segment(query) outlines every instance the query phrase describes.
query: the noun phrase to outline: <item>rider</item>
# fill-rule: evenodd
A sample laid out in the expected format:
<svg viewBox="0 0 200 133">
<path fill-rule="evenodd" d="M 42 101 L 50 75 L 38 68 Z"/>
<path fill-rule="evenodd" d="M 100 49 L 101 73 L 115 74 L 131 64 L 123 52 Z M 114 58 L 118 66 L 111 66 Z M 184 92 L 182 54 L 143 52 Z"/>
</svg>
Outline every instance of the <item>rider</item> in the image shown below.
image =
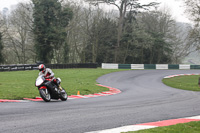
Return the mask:
<svg viewBox="0 0 200 133">
<path fill-rule="evenodd" d="M 40 64 L 39 67 L 39 72 L 40 70 L 39 75 L 39 76 L 42 75 L 44 75 L 45 78 L 52 79 L 54 78 L 54 74 L 52 70 L 50 68 L 46 68 L 44 64 Z"/>
<path fill-rule="evenodd" d="M 55 77 L 54 79 L 54 74 L 52 70 L 50 68 L 46 68 L 44 64 L 40 64 L 39 67 L 38 66 L 40 73 L 39 71 L 39 76 L 42 75 L 46 78 L 44 79 L 49 79 L 53 80 L 54 83 L 58 85 L 59 89 L 62 90 L 61 86 L 57 83 L 57 79 Z"/>
</svg>

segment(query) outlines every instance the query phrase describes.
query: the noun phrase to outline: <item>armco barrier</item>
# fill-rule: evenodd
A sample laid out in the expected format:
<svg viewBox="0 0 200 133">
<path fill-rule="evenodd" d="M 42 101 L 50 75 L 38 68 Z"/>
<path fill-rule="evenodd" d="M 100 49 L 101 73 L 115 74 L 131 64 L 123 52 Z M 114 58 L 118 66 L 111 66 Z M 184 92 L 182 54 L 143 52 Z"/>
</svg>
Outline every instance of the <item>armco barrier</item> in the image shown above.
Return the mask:
<svg viewBox="0 0 200 133">
<path fill-rule="evenodd" d="M 200 69 L 200 65 L 196 65 L 182 64 L 118 64 L 106 63 L 102 63 L 102 69 Z"/>
<path fill-rule="evenodd" d="M 119 64 L 118 67 L 120 69 L 131 69 L 131 64 Z"/>
<path fill-rule="evenodd" d="M 144 69 L 156 69 L 156 65 L 154 64 L 144 64 Z"/>
<path fill-rule="evenodd" d="M 131 69 L 144 69 L 144 64 L 131 64 Z"/>
<path fill-rule="evenodd" d="M 97 64 L 95 63 L 78 63 L 74 64 L 46 64 L 45 63 L 46 67 L 53 69 L 58 69 L 73 68 L 97 68 Z M 31 70 L 38 70 L 38 64 L 25 64 L 23 65 L 0 65 L 0 71 L 16 71 Z"/>
<path fill-rule="evenodd" d="M 179 69 L 190 69 L 190 65 L 186 64 L 179 64 Z"/>
<path fill-rule="evenodd" d="M 102 63 L 102 68 L 105 69 L 118 69 L 118 64 L 111 63 L 113 64 Z"/>
<path fill-rule="evenodd" d="M 168 69 L 179 69 L 179 65 L 175 64 L 169 64 L 168 67 Z"/>
<path fill-rule="evenodd" d="M 190 69 L 200 69 L 200 65 L 190 65 Z"/>
<path fill-rule="evenodd" d="M 156 64 L 156 69 L 168 69 L 168 64 Z"/>
</svg>

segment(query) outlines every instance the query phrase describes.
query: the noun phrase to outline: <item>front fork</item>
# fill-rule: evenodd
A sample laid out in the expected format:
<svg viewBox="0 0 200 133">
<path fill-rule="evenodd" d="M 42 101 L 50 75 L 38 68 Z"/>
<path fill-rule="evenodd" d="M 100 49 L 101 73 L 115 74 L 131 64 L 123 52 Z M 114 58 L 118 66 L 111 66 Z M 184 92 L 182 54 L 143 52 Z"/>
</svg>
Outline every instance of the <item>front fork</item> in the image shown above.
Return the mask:
<svg viewBox="0 0 200 133">
<path fill-rule="evenodd" d="M 45 90 L 46 96 L 48 93 L 47 89 L 46 88 Z"/>
<path fill-rule="evenodd" d="M 60 91 L 62 91 L 62 88 L 60 84 L 59 87 Z"/>
</svg>

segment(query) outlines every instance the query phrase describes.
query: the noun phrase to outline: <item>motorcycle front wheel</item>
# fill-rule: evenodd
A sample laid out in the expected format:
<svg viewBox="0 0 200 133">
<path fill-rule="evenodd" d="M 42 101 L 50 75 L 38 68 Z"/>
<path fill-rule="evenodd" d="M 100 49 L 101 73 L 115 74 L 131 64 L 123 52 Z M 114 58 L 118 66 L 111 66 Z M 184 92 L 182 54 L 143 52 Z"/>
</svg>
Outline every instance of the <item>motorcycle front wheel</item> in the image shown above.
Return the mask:
<svg viewBox="0 0 200 133">
<path fill-rule="evenodd" d="M 61 93 L 60 91 L 61 95 L 60 93 L 60 98 L 62 101 L 66 101 L 68 97 L 68 96 L 64 88 L 63 87 Z"/>
<path fill-rule="evenodd" d="M 49 91 L 46 89 L 40 89 L 39 91 L 40 95 L 45 102 L 50 102 L 51 98 Z"/>
</svg>

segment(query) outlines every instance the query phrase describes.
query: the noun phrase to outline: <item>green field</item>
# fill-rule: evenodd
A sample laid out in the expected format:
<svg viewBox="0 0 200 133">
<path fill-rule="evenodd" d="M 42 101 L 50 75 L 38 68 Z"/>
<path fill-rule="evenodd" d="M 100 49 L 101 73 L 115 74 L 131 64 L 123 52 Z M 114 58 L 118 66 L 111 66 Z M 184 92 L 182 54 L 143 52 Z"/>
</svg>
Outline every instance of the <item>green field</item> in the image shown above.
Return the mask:
<svg viewBox="0 0 200 133">
<path fill-rule="evenodd" d="M 196 91 L 200 91 L 200 86 L 199 88 L 198 81 L 200 76 L 198 75 L 193 75 L 189 76 L 180 76 L 171 78 L 163 79 L 163 83 L 171 87 L 185 90 Z"/>
<path fill-rule="evenodd" d="M 190 122 L 188 123 L 180 124 L 169 126 L 163 127 L 159 127 L 145 130 L 133 131 L 127 132 L 130 133 L 199 133 L 200 131 L 200 122 Z"/>
<path fill-rule="evenodd" d="M 124 71 L 121 69 L 116 70 L 98 69 L 56 69 L 52 71 L 55 73 L 55 77 L 60 77 L 62 81 L 61 86 L 66 89 L 68 95 L 76 95 L 79 90 L 81 95 L 87 94 L 91 94 L 100 92 L 104 91 L 108 91 L 108 89 L 103 87 L 100 87 L 95 84 L 97 84 L 96 79 L 101 76 L 108 73 L 119 71 Z M 25 98 L 34 98 L 39 95 L 39 93 L 37 87 L 35 87 L 35 81 L 38 75 L 39 71 L 33 70 L 29 71 L 22 71 L 4 72 L 0 72 L 0 99 L 15 99 L 17 100 Z"/>
</svg>

